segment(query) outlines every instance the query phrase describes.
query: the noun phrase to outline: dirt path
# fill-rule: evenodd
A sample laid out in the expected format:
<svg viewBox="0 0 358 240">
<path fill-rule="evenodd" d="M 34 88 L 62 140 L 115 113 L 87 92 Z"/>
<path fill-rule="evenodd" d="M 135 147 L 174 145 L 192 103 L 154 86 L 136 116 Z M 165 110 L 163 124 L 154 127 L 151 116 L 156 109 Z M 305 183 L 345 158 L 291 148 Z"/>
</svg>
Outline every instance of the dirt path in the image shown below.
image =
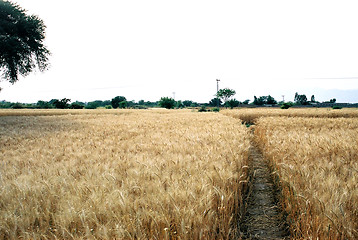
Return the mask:
<svg viewBox="0 0 358 240">
<path fill-rule="evenodd" d="M 247 204 L 246 214 L 241 229 L 244 233 L 243 239 L 288 239 L 288 231 L 282 214 L 277 204 L 277 189 L 274 184 L 270 170 L 268 161 L 264 158 L 256 145 L 253 142 L 250 148 L 249 166 L 250 172 L 250 178 L 249 190 L 246 197 Z"/>
</svg>

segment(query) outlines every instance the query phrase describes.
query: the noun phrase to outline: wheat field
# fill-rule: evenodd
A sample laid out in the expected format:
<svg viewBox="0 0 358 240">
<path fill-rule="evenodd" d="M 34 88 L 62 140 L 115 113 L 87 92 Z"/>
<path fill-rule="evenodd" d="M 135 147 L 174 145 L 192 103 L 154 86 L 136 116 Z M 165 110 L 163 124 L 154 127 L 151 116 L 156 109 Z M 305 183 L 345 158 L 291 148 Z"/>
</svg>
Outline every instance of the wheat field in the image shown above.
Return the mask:
<svg viewBox="0 0 358 240">
<path fill-rule="evenodd" d="M 296 239 L 358 239 L 358 129 L 358 118 L 307 118 L 297 117 L 293 118 L 283 117 L 263 117 L 258 119 L 255 134 L 256 141 L 260 146 L 265 157 L 271 160 L 282 188 L 283 204 L 287 213 L 292 236 Z"/>
<path fill-rule="evenodd" d="M 337 110 L 327 109 L 285 109 L 254 109 L 223 110 L 218 113 L 199 113 L 192 110 L 166 110 L 162 109 L 132 110 L 0 110 L 0 238 L 9 239 L 214 239 L 228 239 L 240 237 L 241 233 L 237 226 L 245 212 L 245 192 L 247 187 L 248 157 L 250 146 L 255 143 L 270 162 L 277 184 L 281 190 L 281 205 L 286 215 L 292 239 L 358 239 L 358 217 L 358 117 L 358 109 Z M 247 129 L 244 122 L 256 124 Z"/>
<path fill-rule="evenodd" d="M 70 110 L 38 110 L 0 111 L 0 238 L 5 239 L 172 239 L 227 239 L 238 234 L 236 224 L 243 209 L 241 196 L 246 180 L 246 166 L 249 144 L 249 132 L 239 120 L 216 113 L 199 113 L 186 110 L 94 110 L 90 111 Z"/>
<path fill-rule="evenodd" d="M 358 239 L 358 109 L 348 109 L 336 110 L 324 108 L 320 109 L 280 109 L 258 108 L 256 109 L 241 109 L 220 111 L 224 114 L 254 125 L 249 128 L 254 130 L 254 143 L 258 145 L 264 156 L 270 160 L 277 184 L 282 191 L 280 201 L 286 213 L 292 239 Z"/>
</svg>

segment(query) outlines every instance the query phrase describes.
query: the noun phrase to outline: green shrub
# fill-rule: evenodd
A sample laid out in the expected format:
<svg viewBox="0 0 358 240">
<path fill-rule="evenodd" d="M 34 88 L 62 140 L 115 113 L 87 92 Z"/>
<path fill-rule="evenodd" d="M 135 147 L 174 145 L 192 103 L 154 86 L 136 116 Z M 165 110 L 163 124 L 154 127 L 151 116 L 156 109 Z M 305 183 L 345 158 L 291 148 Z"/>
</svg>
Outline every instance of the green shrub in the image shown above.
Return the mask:
<svg viewBox="0 0 358 240">
<path fill-rule="evenodd" d="M 281 105 L 281 109 L 287 109 L 293 106 L 294 104 L 291 102 L 286 102 Z"/>
<path fill-rule="evenodd" d="M 342 107 L 340 106 L 333 106 L 332 109 L 342 109 Z"/>
<path fill-rule="evenodd" d="M 176 103 L 176 101 L 172 98 L 166 97 L 162 97 L 159 102 L 159 106 L 167 109 L 173 109 L 175 107 Z"/>
<path fill-rule="evenodd" d="M 205 106 L 203 106 L 197 111 L 200 112 L 207 112 L 208 111 Z"/>
<path fill-rule="evenodd" d="M 214 112 L 219 112 L 220 110 L 220 108 L 216 107 L 211 110 Z"/>
</svg>

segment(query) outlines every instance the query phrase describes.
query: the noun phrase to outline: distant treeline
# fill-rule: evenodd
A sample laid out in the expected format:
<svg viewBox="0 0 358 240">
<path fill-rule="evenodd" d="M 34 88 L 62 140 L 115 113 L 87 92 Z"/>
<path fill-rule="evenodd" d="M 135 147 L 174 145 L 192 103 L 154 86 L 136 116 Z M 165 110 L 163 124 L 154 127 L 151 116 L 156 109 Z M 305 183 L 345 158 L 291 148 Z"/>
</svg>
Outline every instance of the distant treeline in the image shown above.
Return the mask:
<svg viewBox="0 0 358 240">
<path fill-rule="evenodd" d="M 123 108 L 142 109 L 158 107 L 173 108 L 186 108 L 190 107 L 194 108 L 201 107 L 225 107 L 229 108 L 240 107 L 279 107 L 283 108 L 298 107 L 333 107 L 337 108 L 348 107 L 358 107 L 358 104 L 341 103 L 337 103 L 335 98 L 329 100 L 329 101 L 321 102 L 315 101 L 314 95 L 312 95 L 309 101 L 305 95 L 295 94 L 294 102 L 283 102 L 285 101 L 277 102 L 271 95 L 255 97 L 254 95 L 254 99 L 251 103 L 249 99 L 242 102 L 230 97 L 216 97 L 212 99 L 207 103 L 199 103 L 189 100 L 177 101 L 169 97 L 163 97 L 158 101 L 154 102 L 141 100 L 137 102 L 133 100 L 129 101 L 123 96 L 117 96 L 110 100 L 99 100 L 88 102 L 81 102 L 79 101 L 71 102 L 71 99 L 66 98 L 60 99 L 53 99 L 49 101 L 43 101 L 41 100 L 36 103 L 22 103 L 16 102 L 0 101 L 0 108 L 5 108 L 20 109 L 24 108 L 33 109 L 49 109 L 53 108 L 60 109 L 91 109 L 104 108 L 108 109 L 117 108 Z"/>
</svg>

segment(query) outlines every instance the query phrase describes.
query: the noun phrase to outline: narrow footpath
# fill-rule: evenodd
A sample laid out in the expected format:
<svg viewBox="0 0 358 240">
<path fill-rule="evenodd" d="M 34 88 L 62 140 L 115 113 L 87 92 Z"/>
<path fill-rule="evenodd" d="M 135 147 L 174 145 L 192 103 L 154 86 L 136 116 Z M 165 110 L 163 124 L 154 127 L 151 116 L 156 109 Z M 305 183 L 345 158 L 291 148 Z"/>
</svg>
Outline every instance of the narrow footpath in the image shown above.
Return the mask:
<svg viewBox="0 0 358 240">
<path fill-rule="evenodd" d="M 264 159 L 260 151 L 254 142 L 253 142 L 250 148 L 249 163 L 249 174 L 250 178 L 249 189 L 246 198 L 247 205 L 246 212 L 243 223 L 241 225 L 241 230 L 244 234 L 243 239 L 289 239 L 289 232 L 283 215 L 278 206 L 277 195 L 276 196 L 278 190 L 274 184 L 268 161 Z"/>
</svg>

